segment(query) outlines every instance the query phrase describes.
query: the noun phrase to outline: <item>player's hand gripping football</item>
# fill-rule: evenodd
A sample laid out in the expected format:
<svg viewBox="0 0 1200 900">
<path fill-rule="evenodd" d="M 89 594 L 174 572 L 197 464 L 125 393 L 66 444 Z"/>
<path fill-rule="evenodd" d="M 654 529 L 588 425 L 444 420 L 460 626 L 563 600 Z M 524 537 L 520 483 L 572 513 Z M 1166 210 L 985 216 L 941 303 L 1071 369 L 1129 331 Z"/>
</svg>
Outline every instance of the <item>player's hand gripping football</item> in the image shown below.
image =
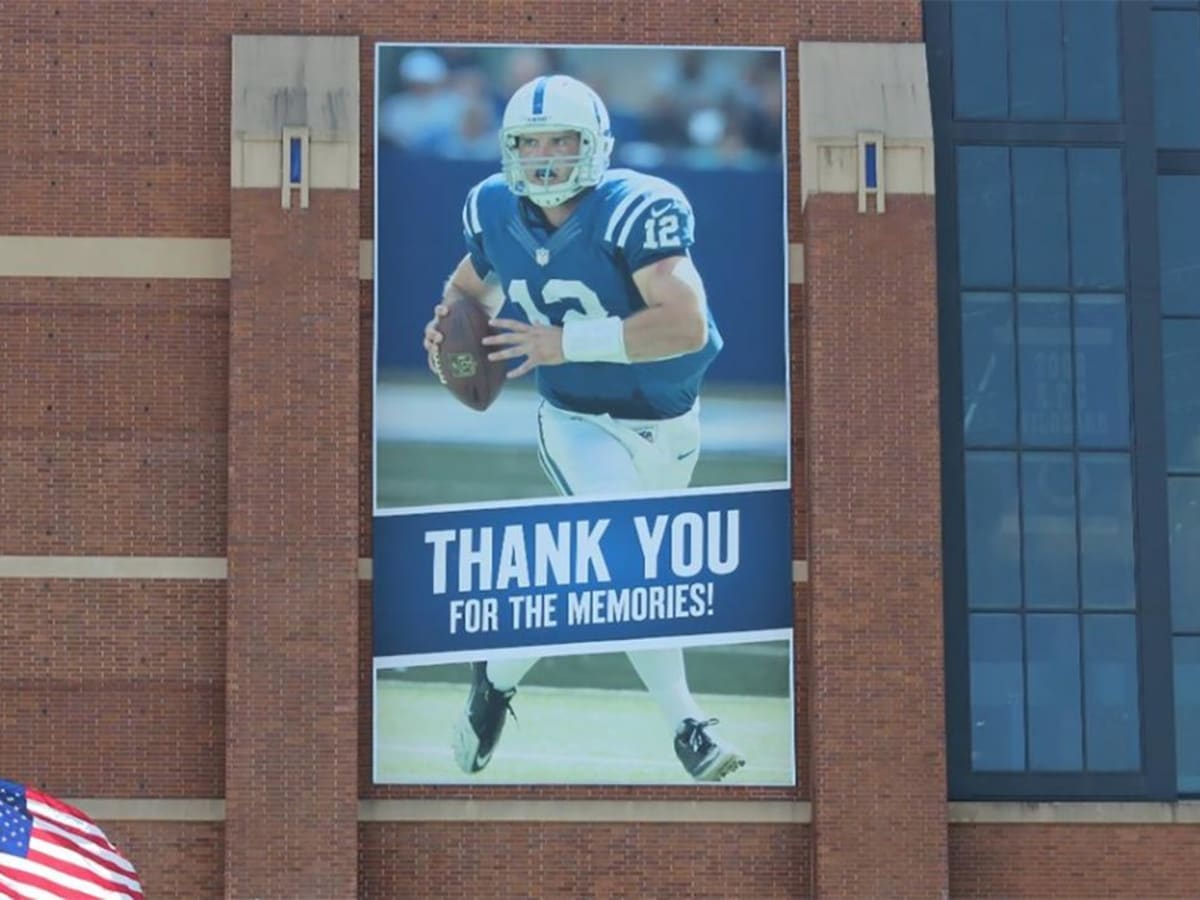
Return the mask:
<svg viewBox="0 0 1200 900">
<path fill-rule="evenodd" d="M 448 314 L 448 307 L 443 303 L 438 303 L 434 308 L 433 318 L 426 324 L 423 337 L 423 346 L 427 354 L 427 365 L 443 385 L 447 382 L 441 370 L 438 354 L 438 345 L 443 341 L 443 335 L 438 328 L 438 322 Z"/>
<path fill-rule="evenodd" d="M 487 335 L 482 341 L 485 346 L 502 348 L 489 353 L 488 360 L 499 361 L 525 357 L 521 363 L 506 374 L 509 379 L 520 377 L 540 365 L 558 365 L 565 362 L 562 344 L 562 329 L 556 326 L 528 324 L 517 320 L 499 318 L 492 321 L 493 328 L 503 329 L 503 333 Z"/>
</svg>

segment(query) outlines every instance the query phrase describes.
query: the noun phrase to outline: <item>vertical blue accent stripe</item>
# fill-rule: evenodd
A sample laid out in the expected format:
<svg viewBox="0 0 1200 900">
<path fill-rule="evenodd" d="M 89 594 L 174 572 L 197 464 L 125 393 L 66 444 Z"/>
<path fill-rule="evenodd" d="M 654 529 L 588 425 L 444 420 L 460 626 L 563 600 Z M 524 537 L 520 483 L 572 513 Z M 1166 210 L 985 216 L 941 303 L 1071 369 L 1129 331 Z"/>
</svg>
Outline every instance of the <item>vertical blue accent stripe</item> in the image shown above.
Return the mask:
<svg viewBox="0 0 1200 900">
<path fill-rule="evenodd" d="M 543 76 L 538 81 L 534 88 L 532 115 L 541 115 L 543 111 L 545 92 L 548 79 Z"/>
<path fill-rule="evenodd" d="M 538 434 L 538 457 L 544 472 L 561 495 L 568 496 L 573 496 L 573 492 L 570 487 L 564 474 L 551 456 L 546 443 L 543 421 L 543 409 L 546 401 L 542 401 L 539 405 L 537 414 Z"/>
<path fill-rule="evenodd" d="M 538 451 L 538 460 L 543 472 L 559 494 L 563 496 L 573 496 L 572 492 L 569 488 L 562 480 L 561 472 L 557 467 L 549 458 L 543 446 L 539 446 Z"/>
<path fill-rule="evenodd" d="M 301 139 L 296 137 L 292 137 L 289 144 L 290 160 L 290 172 L 289 176 L 290 182 L 294 184 L 302 182 L 302 154 Z"/>
<path fill-rule="evenodd" d="M 867 188 L 877 188 L 877 147 L 875 143 L 865 143 L 865 182 Z"/>
</svg>

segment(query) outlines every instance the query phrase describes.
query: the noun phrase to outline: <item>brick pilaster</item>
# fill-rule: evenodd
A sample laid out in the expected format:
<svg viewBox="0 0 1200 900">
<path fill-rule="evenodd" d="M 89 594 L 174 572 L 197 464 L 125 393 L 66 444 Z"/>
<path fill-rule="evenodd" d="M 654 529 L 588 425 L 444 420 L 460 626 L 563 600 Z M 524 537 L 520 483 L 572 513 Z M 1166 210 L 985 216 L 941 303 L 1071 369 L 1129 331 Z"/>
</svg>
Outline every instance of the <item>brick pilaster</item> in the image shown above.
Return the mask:
<svg viewBox="0 0 1200 900">
<path fill-rule="evenodd" d="M 227 897 L 336 898 L 355 896 L 357 843 L 358 449 L 359 356 L 358 195 L 355 191 L 313 191 L 310 209 L 281 209 L 279 190 L 238 189 L 231 199 L 230 373 L 225 877 Z"/>
<path fill-rule="evenodd" d="M 942 611 L 935 265 L 932 196 L 888 196 L 886 215 L 858 214 L 853 194 L 822 194 L 809 197 L 805 212 L 808 381 L 807 429 L 810 539 L 811 643 L 810 687 L 815 889 L 820 897 L 941 897 L 948 891 L 942 640 Z"/>
</svg>

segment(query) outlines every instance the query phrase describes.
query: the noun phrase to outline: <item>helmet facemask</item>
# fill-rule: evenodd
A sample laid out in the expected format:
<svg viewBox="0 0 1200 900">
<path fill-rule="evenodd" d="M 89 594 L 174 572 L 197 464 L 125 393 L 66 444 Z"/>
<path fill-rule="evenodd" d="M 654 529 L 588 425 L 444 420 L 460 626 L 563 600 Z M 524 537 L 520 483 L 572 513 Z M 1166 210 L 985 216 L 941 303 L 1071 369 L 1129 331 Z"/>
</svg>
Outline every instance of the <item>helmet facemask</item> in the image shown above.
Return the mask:
<svg viewBox="0 0 1200 900">
<path fill-rule="evenodd" d="M 542 207 L 554 207 L 562 204 L 585 189 L 598 183 L 607 165 L 599 165 L 596 151 L 598 142 L 594 133 L 572 129 L 542 128 L 516 128 L 502 130 L 502 158 L 505 176 L 511 191 Z M 578 135 L 579 151 L 574 155 L 521 155 L 519 139 L 528 135 L 542 133 L 557 133 L 567 130 Z M 560 175 L 565 172 L 565 178 L 550 180 L 551 174 Z"/>
<path fill-rule="evenodd" d="M 565 76 L 549 76 L 531 81 L 515 92 L 506 109 L 500 139 L 503 170 L 508 186 L 513 193 L 545 208 L 559 206 L 589 187 L 598 184 L 608 167 L 613 142 L 607 111 L 596 93 L 581 82 Z M 563 132 L 577 133 L 579 141 L 578 154 L 571 155 L 521 156 L 520 141 L 523 136 L 554 134 Z M 550 172 L 560 175 L 566 171 L 562 180 L 544 181 Z"/>
</svg>

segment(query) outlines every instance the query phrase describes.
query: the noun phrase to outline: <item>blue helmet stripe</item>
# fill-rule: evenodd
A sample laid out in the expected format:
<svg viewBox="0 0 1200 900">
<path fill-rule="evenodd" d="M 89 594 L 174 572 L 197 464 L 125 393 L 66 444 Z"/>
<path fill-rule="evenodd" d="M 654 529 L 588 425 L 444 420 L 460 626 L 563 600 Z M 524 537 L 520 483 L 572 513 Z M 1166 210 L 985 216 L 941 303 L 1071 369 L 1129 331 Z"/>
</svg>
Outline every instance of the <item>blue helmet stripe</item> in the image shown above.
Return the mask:
<svg viewBox="0 0 1200 900">
<path fill-rule="evenodd" d="M 543 107 L 546 87 L 548 79 L 544 76 L 540 78 L 535 86 L 533 97 L 532 115 L 541 115 L 543 112 Z"/>
</svg>

